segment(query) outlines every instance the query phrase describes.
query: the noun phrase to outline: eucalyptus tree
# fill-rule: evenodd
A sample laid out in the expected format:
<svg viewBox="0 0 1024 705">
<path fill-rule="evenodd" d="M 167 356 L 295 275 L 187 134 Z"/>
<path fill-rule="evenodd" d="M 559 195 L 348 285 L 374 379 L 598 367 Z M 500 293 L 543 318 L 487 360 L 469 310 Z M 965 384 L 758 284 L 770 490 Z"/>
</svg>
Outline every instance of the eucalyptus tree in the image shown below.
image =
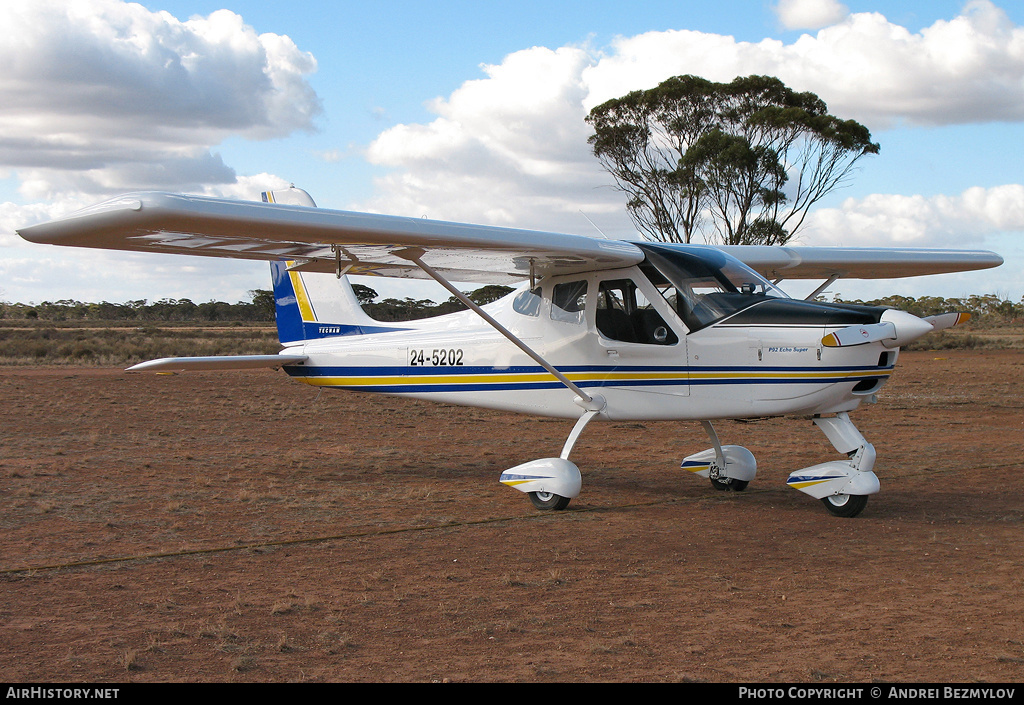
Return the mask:
<svg viewBox="0 0 1024 705">
<path fill-rule="evenodd" d="M 586 119 L 595 131 L 589 139 L 593 152 L 627 197 L 626 208 L 640 229 L 654 239 L 669 242 L 690 242 L 698 235 L 708 242 L 724 244 L 784 244 L 799 230 L 811 206 L 847 179 L 860 157 L 880 151 L 865 125 L 828 114 L 826 103 L 813 93 L 791 91 L 778 78 L 763 76 L 739 77 L 725 85 L 694 76 L 675 76 L 648 90 L 632 92 L 594 107 Z"/>
</svg>

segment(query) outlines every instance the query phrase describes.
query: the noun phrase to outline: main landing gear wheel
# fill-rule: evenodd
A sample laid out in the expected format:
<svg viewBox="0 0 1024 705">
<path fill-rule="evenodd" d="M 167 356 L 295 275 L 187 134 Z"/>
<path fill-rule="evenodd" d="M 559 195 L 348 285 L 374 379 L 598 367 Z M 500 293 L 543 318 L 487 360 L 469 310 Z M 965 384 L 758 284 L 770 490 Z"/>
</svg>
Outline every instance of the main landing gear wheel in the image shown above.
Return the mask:
<svg viewBox="0 0 1024 705">
<path fill-rule="evenodd" d="M 840 494 L 826 497 L 821 500 L 829 512 L 834 516 L 850 518 L 858 515 L 866 506 L 868 499 L 868 495 L 852 495 Z"/>
<path fill-rule="evenodd" d="M 719 479 L 711 478 L 710 480 L 712 485 L 716 490 L 723 491 L 732 491 L 739 492 L 744 491 L 747 487 L 750 481 L 744 481 L 731 478 Z"/>
<path fill-rule="evenodd" d="M 570 504 L 570 498 L 552 493 L 544 492 L 530 492 L 528 494 L 531 502 L 535 508 L 542 510 L 563 510 Z"/>
</svg>

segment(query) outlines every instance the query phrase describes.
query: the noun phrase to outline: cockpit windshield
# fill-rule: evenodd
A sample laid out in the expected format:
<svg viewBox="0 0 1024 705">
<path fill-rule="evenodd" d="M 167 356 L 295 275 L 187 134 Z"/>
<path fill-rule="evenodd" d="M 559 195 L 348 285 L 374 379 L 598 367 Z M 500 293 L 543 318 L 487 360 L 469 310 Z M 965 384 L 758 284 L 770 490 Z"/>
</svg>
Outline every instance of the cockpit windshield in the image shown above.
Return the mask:
<svg viewBox="0 0 1024 705">
<path fill-rule="evenodd" d="M 677 312 L 692 332 L 770 298 L 789 298 L 784 292 L 739 260 L 715 248 L 696 246 L 683 248 L 643 243 L 635 243 L 645 252 L 647 259 L 641 268 Z"/>
</svg>

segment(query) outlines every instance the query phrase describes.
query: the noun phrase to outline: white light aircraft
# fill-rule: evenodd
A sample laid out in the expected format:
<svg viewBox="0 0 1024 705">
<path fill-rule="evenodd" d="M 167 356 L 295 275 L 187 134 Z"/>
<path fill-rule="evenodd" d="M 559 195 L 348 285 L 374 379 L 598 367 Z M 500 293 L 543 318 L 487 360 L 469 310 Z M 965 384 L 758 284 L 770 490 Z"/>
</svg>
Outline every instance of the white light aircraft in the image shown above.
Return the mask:
<svg viewBox="0 0 1024 705">
<path fill-rule="evenodd" d="M 876 453 L 848 416 L 878 392 L 891 376 L 901 347 L 927 333 L 960 323 L 966 316 L 953 313 L 922 319 L 895 309 L 811 301 L 837 278 L 893 278 L 989 268 L 1003 263 L 997 254 L 981 251 L 799 247 L 675 245 L 604 240 L 572 235 L 318 209 L 305 191 L 293 188 L 263 193 L 263 203 L 156 193 L 129 193 L 58 220 L 18 230 L 32 242 L 109 249 L 265 260 L 271 263 L 282 352 L 276 355 L 168 358 L 135 365 L 131 371 L 279 368 L 309 385 L 388 394 L 576 420 L 558 456 L 531 461 L 503 471 L 500 482 L 527 494 L 537 509 L 564 509 L 581 490 L 581 473 L 569 456 L 589 421 L 685 420 L 702 423 L 713 447 L 685 458 L 680 466 L 722 490 L 743 490 L 756 475 L 756 459 L 745 447 L 721 444 L 713 420 L 778 416 L 811 417 L 842 457 L 790 473 L 788 485 L 820 500 L 834 516 L 857 516 L 880 486 L 873 469 Z M 345 275 L 429 278 L 436 280 L 471 310 L 408 323 L 382 324 L 363 313 Z M 450 282 L 520 284 L 509 296 L 480 308 Z M 776 286 L 783 279 L 821 279 L 825 282 L 803 301 L 790 298 Z"/>
</svg>

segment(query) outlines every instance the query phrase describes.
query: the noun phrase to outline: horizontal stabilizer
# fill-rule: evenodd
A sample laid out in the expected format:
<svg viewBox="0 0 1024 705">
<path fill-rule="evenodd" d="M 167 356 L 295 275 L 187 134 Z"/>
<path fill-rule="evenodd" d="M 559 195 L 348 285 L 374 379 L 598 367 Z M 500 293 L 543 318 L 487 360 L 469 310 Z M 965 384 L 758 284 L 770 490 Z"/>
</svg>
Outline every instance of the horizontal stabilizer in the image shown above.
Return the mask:
<svg viewBox="0 0 1024 705">
<path fill-rule="evenodd" d="M 217 370 L 276 368 L 289 364 L 300 363 L 308 358 L 303 355 L 241 355 L 235 356 L 175 357 L 158 359 L 141 363 L 130 367 L 125 371 L 134 372 L 155 372 Z"/>
</svg>

